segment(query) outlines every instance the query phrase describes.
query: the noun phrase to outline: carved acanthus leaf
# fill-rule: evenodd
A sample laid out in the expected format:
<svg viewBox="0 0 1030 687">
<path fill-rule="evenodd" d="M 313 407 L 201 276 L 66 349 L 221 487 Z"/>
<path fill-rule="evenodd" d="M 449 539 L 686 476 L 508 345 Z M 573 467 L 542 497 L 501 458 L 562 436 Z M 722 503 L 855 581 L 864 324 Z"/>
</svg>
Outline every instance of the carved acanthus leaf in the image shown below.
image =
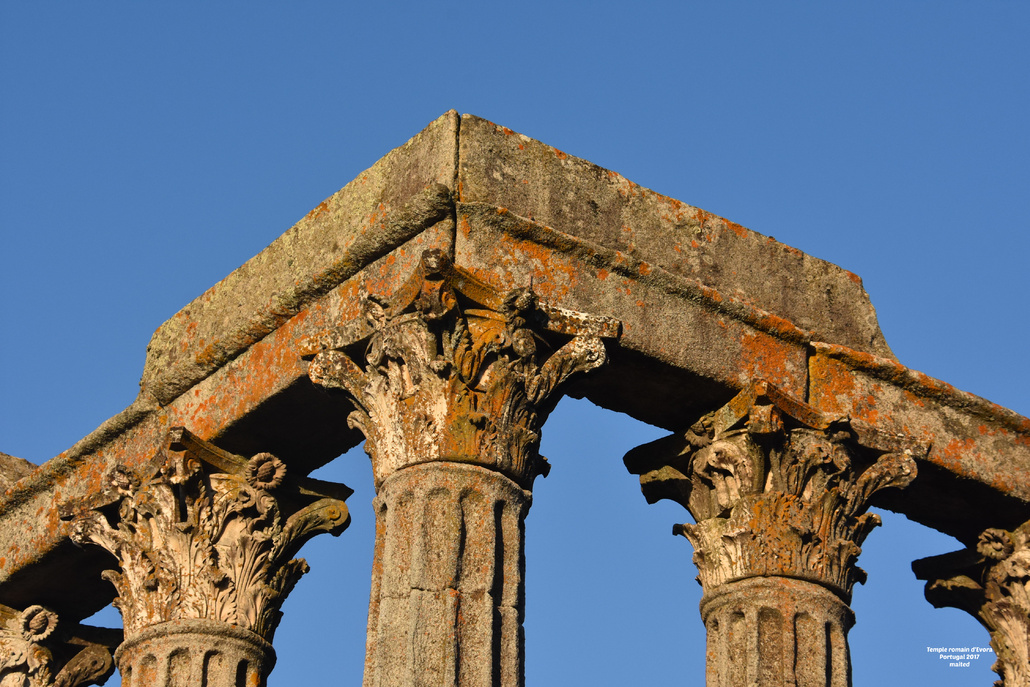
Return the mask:
<svg viewBox="0 0 1030 687">
<path fill-rule="evenodd" d="M 92 684 L 102 684 L 113 671 L 113 662 L 109 648 L 74 637 L 77 626 L 62 628 L 56 612 L 35 604 L 20 613 L 13 609 L 0 605 L 0 685 L 17 685 L 21 687 L 80 687 Z"/>
<path fill-rule="evenodd" d="M 677 501 L 691 512 L 698 524 L 678 525 L 673 531 L 688 538 L 694 546 L 700 581 L 707 591 L 732 580 L 755 576 L 774 575 L 814 580 L 849 596 L 855 581 L 864 581 L 864 573 L 855 564 L 867 533 L 880 522 L 875 514 L 866 513 L 871 497 L 882 488 L 904 488 L 915 478 L 916 466 L 912 457 L 922 449 L 914 445 L 896 452 L 860 444 L 846 420 L 830 417 L 763 382 L 747 388 L 725 406 L 700 419 L 679 440 L 669 437 L 635 449 L 626 456 L 627 468 L 641 476 L 641 483 L 649 502 L 666 497 Z M 881 445 L 897 445 L 896 438 Z"/>
<path fill-rule="evenodd" d="M 270 453 L 258 454 L 248 461 L 226 454 L 190 435 L 190 442 L 197 450 L 183 450 L 180 429 L 149 475 L 140 477 L 121 465 L 108 476 L 118 513 L 113 525 L 104 509 L 92 509 L 75 516 L 71 538 L 79 544 L 93 543 L 106 549 L 118 559 L 119 571 L 107 570 L 104 577 L 115 585 L 118 595 L 114 603 L 121 611 L 127 635 L 163 621 L 193 618 L 210 619 L 244 627 L 270 640 L 279 619 L 278 608 L 307 565 L 290 559 L 307 539 L 322 531 L 337 535 L 349 522 L 343 499 L 325 496 L 288 515 L 283 513 L 277 494 L 285 490 L 292 493 L 289 503 L 308 502 L 319 495 L 315 480 L 287 481 L 285 464 Z M 208 453 L 235 472 L 227 473 L 204 469 Z"/>
<path fill-rule="evenodd" d="M 418 272 L 388 301 L 370 296 L 362 301 L 370 327 L 362 365 L 354 357 L 361 342 L 322 333 L 300 347 L 312 359 L 309 376 L 317 385 L 346 392 L 356 406 L 347 423 L 366 435 L 366 450 L 372 458 L 377 484 L 402 466 L 437 460 L 475 463 L 497 468 L 528 488 L 534 477 L 548 469 L 538 454 L 539 430 L 562 384 L 574 375 L 594 369 L 605 362 L 606 352 L 601 337 L 618 335 L 618 321 L 542 305 L 530 287 L 501 294 L 455 265 L 441 251 L 426 251 Z"/>
<path fill-rule="evenodd" d="M 927 581 L 925 590 L 926 598 L 936 607 L 950 606 L 963 609 L 975 616 L 990 633 L 996 661 L 992 668 L 1002 678 L 995 683 L 1000 687 L 1030 685 L 1030 520 L 1011 531 L 993 528 L 982 532 L 975 547 L 915 561 L 912 566 L 917 578 Z"/>
</svg>

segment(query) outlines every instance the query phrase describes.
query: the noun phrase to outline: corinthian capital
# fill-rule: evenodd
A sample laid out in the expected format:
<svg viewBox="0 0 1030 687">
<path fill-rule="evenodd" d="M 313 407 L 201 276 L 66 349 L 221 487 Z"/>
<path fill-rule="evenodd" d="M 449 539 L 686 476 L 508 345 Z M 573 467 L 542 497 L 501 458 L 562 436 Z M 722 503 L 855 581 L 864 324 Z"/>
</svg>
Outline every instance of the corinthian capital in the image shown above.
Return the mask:
<svg viewBox="0 0 1030 687">
<path fill-rule="evenodd" d="M 308 375 L 318 386 L 346 391 L 356 408 L 347 421 L 366 436 L 366 450 L 372 458 L 377 487 L 394 471 L 418 463 L 441 461 L 473 463 L 499 470 L 525 487 L 548 468 L 538 453 L 540 426 L 559 398 L 555 391 L 571 376 L 599 367 L 607 358 L 602 338 L 619 336 L 619 321 L 556 308 L 541 302 L 530 287 L 502 294 L 452 263 L 440 250 L 424 252 L 419 270 L 389 300 L 368 296 L 363 301 L 365 322 L 324 333 L 305 343 L 301 354 L 313 358 Z"/>
<path fill-rule="evenodd" d="M 936 608 L 947 606 L 965 610 L 978 619 L 990 633 L 997 660 L 992 668 L 1002 679 L 994 683 L 1000 687 L 1012 687 L 1030 684 L 1030 520 L 1011 531 L 1003 529 L 987 529 L 980 536 L 976 547 L 918 560 L 912 565 L 918 579 L 927 580 L 925 596 Z"/>
<path fill-rule="evenodd" d="M 113 672 L 114 666 L 109 647 L 79 637 L 91 629 L 75 625 L 65 628 L 54 611 L 36 604 L 21 612 L 5 606 L 0 606 L 0 686 L 37 687 L 78 687 L 103 683 Z"/>
<path fill-rule="evenodd" d="M 176 427 L 147 470 L 141 473 L 119 465 L 107 477 L 109 488 L 105 495 L 74 515 L 72 538 L 78 544 L 97 544 L 116 556 L 120 568 L 103 573 L 118 591 L 114 604 L 121 610 L 127 638 L 152 625 L 173 620 L 203 619 L 228 623 L 251 631 L 270 641 L 281 616 L 279 608 L 299 577 L 309 569 L 303 559 L 292 558 L 306 540 L 322 531 L 337 535 L 350 523 L 344 499 L 351 493 L 346 487 L 304 478 L 290 478 L 282 461 L 268 453 L 258 454 L 248 460 L 215 447 Z"/>
<path fill-rule="evenodd" d="M 677 525 L 673 531 L 692 541 L 701 584 L 707 591 L 731 581 L 758 576 L 780 576 L 814 581 L 835 590 L 848 600 L 855 581 L 864 581 L 865 573 L 854 564 L 867 533 L 881 522 L 876 514 L 866 513 L 872 495 L 883 488 L 907 486 L 917 474 L 913 455 L 922 449 L 841 418 L 829 416 L 761 381 L 746 388 L 723 407 L 701 418 L 684 435 L 674 435 L 631 450 L 624 459 L 631 472 L 640 475 L 642 490 L 650 503 L 665 498 L 679 502 L 692 513 L 697 523 Z"/>
</svg>

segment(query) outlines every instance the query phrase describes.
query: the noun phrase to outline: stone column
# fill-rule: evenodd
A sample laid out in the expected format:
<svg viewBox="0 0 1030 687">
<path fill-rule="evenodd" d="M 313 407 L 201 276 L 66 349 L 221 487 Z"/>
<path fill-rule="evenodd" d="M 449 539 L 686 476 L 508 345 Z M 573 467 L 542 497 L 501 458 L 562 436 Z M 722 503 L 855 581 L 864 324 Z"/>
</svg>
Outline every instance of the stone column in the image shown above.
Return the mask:
<svg viewBox="0 0 1030 687">
<path fill-rule="evenodd" d="M 642 490 L 650 503 L 666 497 L 684 505 L 696 519 L 696 524 L 675 525 L 673 532 L 690 540 L 704 593 L 700 608 L 707 630 L 707 684 L 711 687 L 768 686 L 845 687 L 851 684 L 846 636 L 854 621 L 849 605 L 853 583 L 864 581 L 865 573 L 855 565 L 863 540 L 880 518 L 865 512 L 873 493 L 885 487 L 906 487 L 917 473 L 912 455 L 919 449 L 860 425 L 825 415 L 764 382 L 749 386 L 725 406 L 699 420 L 683 436 L 675 435 L 632 450 L 625 458 L 630 471 L 641 476 Z"/>
<path fill-rule="evenodd" d="M 558 399 L 557 389 L 569 376 L 596 368 L 606 360 L 601 337 L 618 335 L 618 321 L 569 312 L 540 303 L 531 288 L 501 294 L 451 263 L 440 251 L 427 251 L 416 274 L 389 300 L 369 296 L 363 301 L 368 325 L 327 332 L 308 343 L 304 353 L 313 357 L 309 375 L 318 386 L 346 391 L 356 408 L 347 421 L 364 433 L 376 484 L 377 539 L 370 606 L 364 684 L 368 687 L 408 687 L 415 685 L 519 686 L 523 685 L 523 526 L 534 478 L 549 468 L 538 452 L 541 426 Z"/>
<path fill-rule="evenodd" d="M 270 641 L 282 615 L 279 608 L 308 565 L 292 557 L 306 540 L 323 531 L 337 536 L 350 522 L 344 500 L 351 491 L 341 485 L 288 476 L 284 462 L 265 452 L 248 460 L 223 451 L 176 427 L 149 469 L 140 474 L 120 465 L 108 475 L 109 491 L 74 515 L 72 539 L 80 544 L 98 544 L 118 558 L 119 569 L 103 573 L 118 591 L 114 605 L 122 612 L 125 640 L 114 655 L 125 687 L 261 687 L 276 662 Z"/>
<path fill-rule="evenodd" d="M 60 621 L 54 611 L 39 605 L 33 605 L 21 612 L 6 606 L 0 606 L 0 687 L 83 687 L 87 685 L 103 684 L 113 672 L 114 666 L 109 648 L 105 645 L 83 638 L 83 634 L 104 634 L 97 628 L 86 628 L 73 624 L 69 627 Z"/>
<path fill-rule="evenodd" d="M 996 660 L 992 668 L 1001 678 L 994 684 L 998 687 L 1025 687 L 1030 684 L 1030 520 L 1011 531 L 991 528 L 981 533 L 976 547 L 914 561 L 913 569 L 918 579 L 926 580 L 925 597 L 937 608 L 948 606 L 962 609 L 973 615 L 989 631 Z"/>
</svg>

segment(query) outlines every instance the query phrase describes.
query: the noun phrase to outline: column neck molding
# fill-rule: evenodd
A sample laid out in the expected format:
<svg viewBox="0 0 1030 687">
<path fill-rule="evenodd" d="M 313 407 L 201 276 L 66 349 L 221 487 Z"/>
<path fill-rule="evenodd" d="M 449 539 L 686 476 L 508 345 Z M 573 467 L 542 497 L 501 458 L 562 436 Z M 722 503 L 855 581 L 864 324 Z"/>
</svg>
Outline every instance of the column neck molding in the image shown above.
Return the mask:
<svg viewBox="0 0 1030 687">
<path fill-rule="evenodd" d="M 975 547 L 914 561 L 912 566 L 917 578 L 926 581 L 925 594 L 928 601 L 937 608 L 952 607 L 964 610 L 972 615 L 989 631 L 997 662 L 991 668 L 1002 678 L 995 683 L 1000 687 L 1011 687 L 1030 684 L 1030 520 L 1013 529 L 991 528 L 981 534 Z"/>
<path fill-rule="evenodd" d="M 364 434 L 378 488 L 391 473 L 414 464 L 439 461 L 475 464 L 502 472 L 525 488 L 550 468 L 538 452 L 542 424 L 558 399 L 557 389 L 573 375 L 600 367 L 607 357 L 603 339 L 619 336 L 619 321 L 570 311 L 542 303 L 530 286 L 503 293 L 456 266 L 439 249 L 424 252 L 420 267 L 399 290 L 387 298 L 369 294 L 362 298 L 363 320 L 322 333 L 302 343 L 302 355 L 312 359 L 308 375 L 317 386 L 345 391 L 356 406 L 347 423 Z"/>
<path fill-rule="evenodd" d="M 103 574 L 117 589 L 115 604 L 122 614 L 127 639 L 154 625 L 175 620 L 204 619 L 244 628 L 270 641 L 281 616 L 279 608 L 301 575 L 309 569 L 304 560 L 293 558 L 304 542 L 322 531 L 337 535 L 350 523 L 344 500 L 352 491 L 342 485 L 288 476 L 286 465 L 272 454 L 260 453 L 248 459 L 225 452 L 178 427 L 172 431 L 147 468 L 139 472 L 119 464 L 107 476 L 108 490 L 73 514 L 71 538 L 77 543 L 99 545 L 117 557 L 120 568 Z"/>
<path fill-rule="evenodd" d="M 848 419 L 827 415 L 763 381 L 748 386 L 725 406 L 700 418 L 685 433 L 668 437 L 630 451 L 625 458 L 629 471 L 640 475 L 642 490 L 650 503 L 666 497 L 686 507 L 697 523 L 677 525 L 673 532 L 687 537 L 694 546 L 699 581 L 707 592 L 731 581 L 760 576 L 777 576 L 807 580 L 821 584 L 848 601 L 855 581 L 864 581 L 866 575 L 855 563 L 866 535 L 881 522 L 876 514 L 866 513 L 871 496 L 881 489 L 906 487 L 916 476 L 914 457 L 925 449 Z"/>
</svg>

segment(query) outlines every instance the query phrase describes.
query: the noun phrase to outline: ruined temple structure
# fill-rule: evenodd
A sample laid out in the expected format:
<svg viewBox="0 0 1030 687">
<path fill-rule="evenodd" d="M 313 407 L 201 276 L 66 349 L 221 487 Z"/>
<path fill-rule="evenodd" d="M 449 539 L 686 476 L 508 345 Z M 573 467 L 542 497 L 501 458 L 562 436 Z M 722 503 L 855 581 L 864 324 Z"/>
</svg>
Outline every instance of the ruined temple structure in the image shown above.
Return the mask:
<svg viewBox="0 0 1030 687">
<path fill-rule="evenodd" d="M 137 400 L 66 452 L 36 469 L 6 455 L 0 465 L 7 488 L 0 503 L 0 686 L 100 684 L 116 664 L 126 686 L 262 686 L 274 662 L 273 640 L 283 601 L 307 568 L 296 553 L 307 538 L 324 533 L 347 536 L 349 488 L 306 475 L 362 441 L 373 464 L 376 532 L 364 681 L 366 687 L 445 685 L 513 687 L 524 684 L 524 526 L 535 478 L 549 470 L 538 449 L 543 423 L 563 393 L 665 428 L 671 433 L 624 456 L 648 500 L 672 499 L 689 511 L 674 531 L 689 540 L 704 593 L 700 612 L 707 631 L 707 683 L 712 687 L 851 684 L 847 634 L 855 619 L 849 604 L 862 543 L 879 521 L 869 506 L 885 507 L 959 539 L 967 548 L 914 563 L 931 603 L 965 608 L 989 630 L 1004 686 L 1030 686 L 1030 420 L 903 366 L 890 353 L 858 276 L 716 216 L 637 186 L 618 175 L 479 118 L 448 112 L 309 213 L 271 245 L 167 321 L 151 338 Z M 123 631 L 102 631 L 79 622 L 113 601 L 123 616 Z"/>
</svg>

